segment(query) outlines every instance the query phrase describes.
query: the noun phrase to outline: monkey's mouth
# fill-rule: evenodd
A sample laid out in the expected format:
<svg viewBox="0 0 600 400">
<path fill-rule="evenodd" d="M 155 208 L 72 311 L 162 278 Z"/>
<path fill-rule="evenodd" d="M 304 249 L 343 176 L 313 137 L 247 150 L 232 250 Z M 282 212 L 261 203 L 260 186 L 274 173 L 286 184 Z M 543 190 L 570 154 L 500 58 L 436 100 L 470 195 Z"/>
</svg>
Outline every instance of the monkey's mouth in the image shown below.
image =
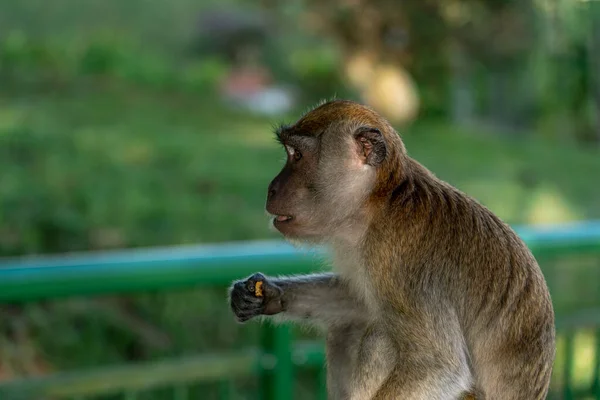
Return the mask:
<svg viewBox="0 0 600 400">
<path fill-rule="evenodd" d="M 292 222 L 296 222 L 296 218 L 292 215 L 279 213 L 284 210 L 270 210 L 267 205 L 267 213 L 271 218 L 271 226 L 275 228 L 279 231 L 285 235 L 295 224 Z"/>
<path fill-rule="evenodd" d="M 275 215 L 274 218 L 275 222 L 283 223 L 286 222 L 293 220 L 293 217 L 288 215 Z"/>
</svg>

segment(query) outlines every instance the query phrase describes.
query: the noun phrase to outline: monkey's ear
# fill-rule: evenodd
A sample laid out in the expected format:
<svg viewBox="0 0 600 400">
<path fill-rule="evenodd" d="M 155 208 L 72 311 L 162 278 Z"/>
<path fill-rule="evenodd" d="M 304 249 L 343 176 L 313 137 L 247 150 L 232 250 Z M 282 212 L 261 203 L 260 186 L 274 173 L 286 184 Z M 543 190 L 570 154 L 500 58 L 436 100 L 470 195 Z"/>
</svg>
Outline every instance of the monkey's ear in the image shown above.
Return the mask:
<svg viewBox="0 0 600 400">
<path fill-rule="evenodd" d="M 362 127 L 355 134 L 355 140 L 357 144 L 358 155 L 363 163 L 373 166 L 378 166 L 385 160 L 387 153 L 387 148 L 385 140 L 382 133 L 378 129 L 369 127 Z"/>
</svg>

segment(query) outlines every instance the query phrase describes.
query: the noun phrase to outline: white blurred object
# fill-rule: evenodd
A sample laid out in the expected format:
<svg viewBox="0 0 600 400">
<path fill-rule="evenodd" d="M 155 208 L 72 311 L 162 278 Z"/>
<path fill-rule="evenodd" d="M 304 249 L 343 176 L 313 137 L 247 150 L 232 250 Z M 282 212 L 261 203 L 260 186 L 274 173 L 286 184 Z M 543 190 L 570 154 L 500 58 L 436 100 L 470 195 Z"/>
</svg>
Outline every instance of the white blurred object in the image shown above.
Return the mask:
<svg viewBox="0 0 600 400">
<path fill-rule="evenodd" d="M 274 86 L 266 88 L 255 93 L 246 100 L 246 107 L 250 110 L 257 113 L 267 115 L 281 114 L 290 110 L 295 103 L 294 100 L 294 96 L 291 90 L 287 88 Z"/>
<path fill-rule="evenodd" d="M 268 72 L 260 68 L 244 68 L 232 73 L 225 81 L 221 88 L 224 99 L 231 104 L 254 113 L 271 116 L 284 113 L 288 111 L 295 105 L 296 97 L 292 88 L 284 86 L 272 85 Z"/>
</svg>

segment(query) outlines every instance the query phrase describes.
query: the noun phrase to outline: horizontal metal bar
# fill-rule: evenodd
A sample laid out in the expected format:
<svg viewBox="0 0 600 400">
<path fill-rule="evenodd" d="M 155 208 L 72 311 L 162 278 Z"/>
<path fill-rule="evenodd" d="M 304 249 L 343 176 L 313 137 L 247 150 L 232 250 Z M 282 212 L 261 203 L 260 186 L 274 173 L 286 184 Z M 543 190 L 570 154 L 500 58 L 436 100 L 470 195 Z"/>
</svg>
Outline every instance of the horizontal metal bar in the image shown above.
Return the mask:
<svg viewBox="0 0 600 400">
<path fill-rule="evenodd" d="M 150 389 L 188 383 L 213 382 L 256 374 L 265 366 L 261 361 L 262 354 L 257 350 L 253 349 L 235 354 L 222 353 L 218 354 L 192 356 L 140 363 L 72 372 L 62 372 L 41 377 L 26 378 L 0 383 L 0 400 L 27 400 L 40 397 L 70 397 L 107 394 Z M 324 360 L 324 347 L 321 341 L 299 341 L 293 346 L 292 361 L 297 367 L 322 367 Z M 276 363 L 270 363 L 276 367 Z M 271 359 L 272 355 L 266 357 Z"/>
<path fill-rule="evenodd" d="M 267 274 L 288 273 L 301 273 L 315 270 L 321 262 L 317 256 L 320 251 L 300 252 L 284 241 L 260 241 L 208 245 L 137 249 L 52 256 L 35 256 L 0 260 L 0 302 L 18 302 L 77 295 L 88 295 L 177 289 L 198 286 L 221 286 L 258 270 Z"/>
<path fill-rule="evenodd" d="M 588 252 L 600 252 L 600 221 L 595 220 L 551 225 L 521 226 L 514 228 L 517 233 L 527 244 L 533 252 L 537 254 L 544 253 L 544 254 L 553 253 L 570 254 Z"/>
<path fill-rule="evenodd" d="M 80 396 L 119 393 L 126 391 L 136 391 L 163 387 L 190 382 L 215 382 L 224 378 L 234 378 L 242 376 L 249 376 L 258 372 L 260 352 L 255 351 L 248 351 L 237 354 L 226 354 L 204 355 L 179 358 L 73 372 L 63 372 L 41 377 L 18 379 L 0 384 L 0 399 L 7 400 L 30 400 L 34 398 L 63 398 Z"/>
<path fill-rule="evenodd" d="M 546 245 L 572 243 L 589 242 L 597 243 L 600 238 L 600 220 L 592 220 L 559 224 L 537 225 L 528 225 L 515 227 L 514 229 L 524 241 L 531 245 Z"/>
<path fill-rule="evenodd" d="M 305 273 L 322 269 L 326 252 L 320 248 L 310 251 L 300 250 L 283 241 L 256 241 L 192 246 L 178 246 L 162 248 L 143 248 L 104 252 L 96 252 L 50 256 L 36 256 L 0 259 L 0 302 L 19 302 L 78 295 L 92 295 L 126 293 L 161 290 L 171 290 L 196 286 L 221 286 L 255 271 L 260 271 L 269 274 L 282 274 Z M 536 254 L 592 251 L 600 253 L 600 221 L 585 222 L 552 226 L 522 227 L 516 228 L 517 233 L 523 238 Z"/>
</svg>

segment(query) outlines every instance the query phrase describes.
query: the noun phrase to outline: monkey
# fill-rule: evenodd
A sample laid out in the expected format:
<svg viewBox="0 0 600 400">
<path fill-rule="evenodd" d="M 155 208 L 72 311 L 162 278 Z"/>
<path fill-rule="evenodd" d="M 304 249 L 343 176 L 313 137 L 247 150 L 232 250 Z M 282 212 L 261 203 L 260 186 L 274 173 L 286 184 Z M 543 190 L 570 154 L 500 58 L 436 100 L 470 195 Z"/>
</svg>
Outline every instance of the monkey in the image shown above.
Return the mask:
<svg viewBox="0 0 600 400">
<path fill-rule="evenodd" d="M 409 155 L 397 130 L 370 107 L 348 100 L 332 100 L 314 107 L 292 124 L 279 126 L 274 133 L 286 152 L 286 163 L 267 189 L 266 210 L 272 217 L 272 226 L 292 243 L 326 247 L 331 258 L 332 271 L 298 276 L 266 276 L 259 272 L 231 284 L 227 300 L 238 322 L 243 323 L 255 318 L 302 323 L 322 328 L 325 336 L 328 397 L 337 400 L 385 400 L 392 399 L 429 400 L 464 399 L 523 400 L 544 399 L 548 393 L 555 353 L 554 312 L 547 284 L 534 256 L 517 234 L 484 205 L 441 179 Z"/>
</svg>

